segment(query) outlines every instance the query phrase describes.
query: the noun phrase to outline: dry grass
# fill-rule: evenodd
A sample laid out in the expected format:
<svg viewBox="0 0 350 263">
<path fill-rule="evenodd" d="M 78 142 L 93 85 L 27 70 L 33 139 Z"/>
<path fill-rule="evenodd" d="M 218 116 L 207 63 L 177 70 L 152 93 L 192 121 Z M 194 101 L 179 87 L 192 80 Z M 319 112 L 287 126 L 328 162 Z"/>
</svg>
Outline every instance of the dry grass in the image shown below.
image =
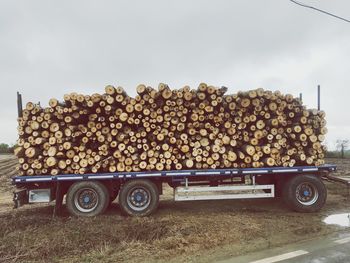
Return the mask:
<svg viewBox="0 0 350 263">
<path fill-rule="evenodd" d="M 349 211 L 350 206 L 346 199 L 346 188 L 338 185 L 328 184 L 329 196 L 326 206 L 320 213 L 310 214 L 300 214 L 289 211 L 280 200 L 260 200 L 184 202 L 172 202 L 171 197 L 171 190 L 167 188 L 160 204 L 158 212 L 153 216 L 146 218 L 132 218 L 120 216 L 118 203 L 113 204 L 106 214 L 95 218 L 70 218 L 66 210 L 61 218 L 52 218 L 53 205 L 38 205 L 28 206 L 15 210 L 6 209 L 0 212 L 0 262 L 112 262 L 131 261 L 153 262 L 157 261 L 182 262 L 195 261 L 206 262 L 259 249 L 288 243 L 328 233 L 341 228 L 333 226 L 326 226 L 321 222 L 324 217 L 335 212 Z M 3 187 L 0 197 L 0 206 L 4 204 L 1 197 L 9 195 L 8 189 L 12 186 L 8 184 Z"/>
<path fill-rule="evenodd" d="M 0 190 L 3 192 L 10 191 L 14 188 L 12 187 L 10 179 L 11 177 L 16 175 L 16 166 L 18 165 L 18 161 L 17 158 L 11 155 L 1 155 L 0 162 Z"/>
</svg>

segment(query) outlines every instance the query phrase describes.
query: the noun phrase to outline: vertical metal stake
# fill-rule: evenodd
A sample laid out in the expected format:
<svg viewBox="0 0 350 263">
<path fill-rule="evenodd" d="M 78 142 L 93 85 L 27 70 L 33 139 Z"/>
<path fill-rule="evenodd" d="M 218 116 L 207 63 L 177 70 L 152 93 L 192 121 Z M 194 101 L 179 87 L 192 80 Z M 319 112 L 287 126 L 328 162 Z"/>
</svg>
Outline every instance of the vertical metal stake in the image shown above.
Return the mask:
<svg viewBox="0 0 350 263">
<path fill-rule="evenodd" d="M 18 117 L 22 117 L 22 113 L 23 107 L 22 102 L 22 98 L 21 94 L 17 91 L 17 103 Z"/>
<path fill-rule="evenodd" d="M 188 189 L 188 178 L 185 178 L 185 186 L 186 190 Z M 186 196 L 187 198 L 189 194 L 188 191 L 186 191 L 186 192 Z"/>
<path fill-rule="evenodd" d="M 319 84 L 317 89 L 318 99 L 318 110 L 320 110 L 320 86 Z"/>
<path fill-rule="evenodd" d="M 53 217 L 54 217 L 58 216 L 60 212 L 62 207 L 63 197 L 62 193 L 61 188 L 60 182 L 57 182 L 56 185 L 55 207 L 54 208 Z"/>
<path fill-rule="evenodd" d="M 256 185 L 256 181 L 255 178 L 256 180 L 255 175 L 253 175 L 252 179 L 252 183 L 254 187 Z M 253 192 L 254 193 L 257 191 L 254 189 Z"/>
</svg>

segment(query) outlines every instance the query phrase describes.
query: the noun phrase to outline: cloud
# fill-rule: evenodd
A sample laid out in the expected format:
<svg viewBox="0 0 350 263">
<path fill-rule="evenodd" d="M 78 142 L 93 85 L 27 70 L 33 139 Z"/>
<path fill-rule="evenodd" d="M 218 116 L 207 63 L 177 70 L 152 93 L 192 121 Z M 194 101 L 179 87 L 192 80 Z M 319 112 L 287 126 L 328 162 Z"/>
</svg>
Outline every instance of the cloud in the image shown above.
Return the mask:
<svg viewBox="0 0 350 263">
<path fill-rule="evenodd" d="M 288 1 L 267 0 L 263 1 L 224 0 L 218 1 L 97 1 L 2 1 L 0 5 L 0 64 L 1 118 L 0 141 L 11 142 L 16 141 L 16 102 L 15 93 L 18 89 L 23 95 L 25 101 L 41 101 L 44 105 L 51 97 L 62 98 L 65 93 L 73 91 L 84 93 L 102 92 L 105 85 L 110 84 L 121 85 L 133 96 L 137 84 L 144 83 L 155 86 L 160 82 L 165 82 L 175 88 L 188 84 L 195 88 L 200 82 L 229 86 L 229 93 L 262 86 L 267 89 L 276 89 L 298 96 L 302 91 L 305 104 L 316 108 L 316 85 L 322 84 L 322 107 L 327 113 L 327 120 L 331 128 L 327 139 L 330 145 L 338 138 L 347 138 L 349 118 L 345 108 L 349 94 L 347 83 L 350 83 L 349 69 L 350 41 L 349 24 L 292 4 Z M 346 16 L 344 10 L 350 10 L 350 2 L 343 0 L 325 2 L 313 1 L 308 2 L 335 13 Z"/>
</svg>

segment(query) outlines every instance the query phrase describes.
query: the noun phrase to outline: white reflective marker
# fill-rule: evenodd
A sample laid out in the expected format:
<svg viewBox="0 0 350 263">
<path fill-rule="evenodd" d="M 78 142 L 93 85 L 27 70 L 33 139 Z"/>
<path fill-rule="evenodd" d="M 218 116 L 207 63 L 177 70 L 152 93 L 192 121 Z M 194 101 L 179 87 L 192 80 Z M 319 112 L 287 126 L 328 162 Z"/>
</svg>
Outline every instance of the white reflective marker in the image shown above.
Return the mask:
<svg viewBox="0 0 350 263">
<path fill-rule="evenodd" d="M 306 171 L 318 171 L 318 168 L 304 168 L 301 170 Z"/>
<path fill-rule="evenodd" d="M 49 181 L 53 179 L 51 178 L 29 178 L 24 180 L 28 181 Z"/>
<path fill-rule="evenodd" d="M 197 172 L 194 174 L 199 175 L 216 175 L 221 173 L 219 172 Z"/>
<path fill-rule="evenodd" d="M 95 176 L 90 176 L 87 178 L 92 179 L 106 179 L 113 178 L 113 175 L 108 175 L 104 176 L 100 175 L 102 176 L 97 175 Z"/>
<path fill-rule="evenodd" d="M 271 171 L 275 172 L 295 172 L 299 170 L 296 169 L 276 169 Z"/>
<path fill-rule="evenodd" d="M 244 171 L 241 173 L 246 174 L 261 173 L 266 173 L 269 171 L 265 170 L 254 170 L 250 171 Z"/>
<path fill-rule="evenodd" d="M 83 177 L 81 176 L 77 177 L 59 177 L 56 179 L 61 180 L 74 180 L 83 179 Z"/>
</svg>

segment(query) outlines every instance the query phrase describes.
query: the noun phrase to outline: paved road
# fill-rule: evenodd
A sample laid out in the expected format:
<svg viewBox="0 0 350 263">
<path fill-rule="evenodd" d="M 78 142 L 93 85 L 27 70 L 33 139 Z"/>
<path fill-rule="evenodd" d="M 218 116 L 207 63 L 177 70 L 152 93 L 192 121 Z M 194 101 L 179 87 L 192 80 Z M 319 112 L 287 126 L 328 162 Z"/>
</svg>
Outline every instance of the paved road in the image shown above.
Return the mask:
<svg viewBox="0 0 350 263">
<path fill-rule="evenodd" d="M 305 242 L 278 248 L 266 250 L 243 256 L 228 259 L 220 262 L 221 263 L 272 263 L 276 262 L 287 263 L 346 263 L 350 262 L 350 232 L 329 236 Z"/>
</svg>

